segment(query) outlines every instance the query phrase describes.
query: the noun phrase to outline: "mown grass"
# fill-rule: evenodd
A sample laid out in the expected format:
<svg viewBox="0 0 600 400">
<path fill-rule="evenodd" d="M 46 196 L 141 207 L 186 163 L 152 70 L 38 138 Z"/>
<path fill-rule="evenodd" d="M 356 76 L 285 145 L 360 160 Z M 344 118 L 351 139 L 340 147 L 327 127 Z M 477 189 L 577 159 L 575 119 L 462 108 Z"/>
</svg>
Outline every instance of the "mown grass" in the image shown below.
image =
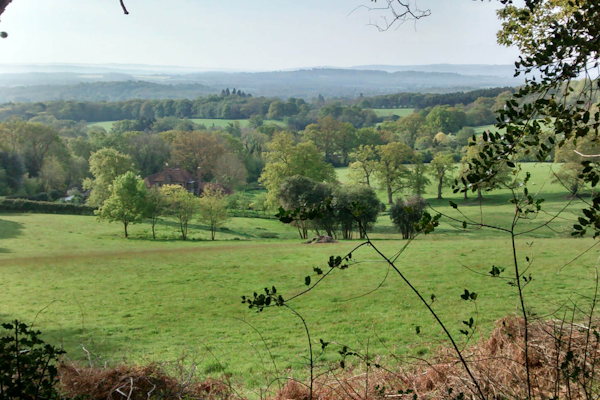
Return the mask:
<svg viewBox="0 0 600 400">
<path fill-rule="evenodd" d="M 378 117 L 383 117 L 395 115 L 402 117 L 406 116 L 412 113 L 413 113 L 414 109 L 412 108 L 402 108 L 398 109 L 373 109 L 373 110 Z"/>
<path fill-rule="evenodd" d="M 218 119 L 199 119 L 195 118 L 190 120 L 195 123 L 204 125 L 208 128 L 214 127 L 219 128 L 224 128 L 230 123 L 238 122 L 244 128 L 249 127 L 249 120 Z M 89 126 L 99 126 L 103 128 L 108 132 L 112 131 L 112 126 L 115 121 L 106 121 L 102 122 L 88 123 Z M 286 125 L 281 121 L 275 120 L 265 120 L 264 123 L 267 124 L 273 124 L 278 125 L 282 127 Z"/>
<path fill-rule="evenodd" d="M 262 385 L 265 369 L 274 370 L 264 345 L 269 346 L 281 374 L 305 374 L 306 340 L 299 319 L 284 309 L 271 309 L 257 314 L 240 303 L 240 297 L 274 284 L 286 298 L 305 289 L 304 279 L 316 266 L 325 269 L 330 255 L 344 255 L 360 242 L 356 240 L 327 245 L 304 245 L 294 229 L 275 220 L 236 218 L 230 221 L 214 242 L 207 241 L 208 233 L 199 225 L 191 226 L 191 242 L 180 241 L 172 220 L 158 226 L 159 240 L 152 241 L 148 224 L 132 226 L 132 239 L 123 239 L 120 226 L 95 222 L 94 217 L 29 214 L 4 214 L 0 216 L 0 320 L 18 318 L 34 322 L 51 342 L 63 344 L 72 359 L 86 359 L 82 346 L 109 362 L 175 359 L 183 352 L 196 353 L 205 373 L 224 369 L 250 386 Z M 306 318 L 314 342 L 320 339 L 364 349 L 368 342 L 370 355 L 427 355 L 444 342 L 442 333 L 411 291 L 387 267 L 369 247 L 353 252 L 358 263 L 343 271 L 338 271 L 307 295 L 294 300 L 291 305 Z M 496 319 L 519 310 L 514 288 L 503 280 L 486 277 L 492 265 L 511 269 L 510 238 L 500 231 L 462 228 L 461 224 L 445 220 L 435 233 L 416 239 L 399 258 L 398 266 L 426 297 L 436 294 L 435 309 L 463 344 L 465 340 L 459 333 L 463 320 L 475 316 L 480 334 L 490 332 Z M 590 239 L 573 239 L 568 235 L 576 214 L 569 212 L 546 228 L 518 238 L 519 261 L 525 263 L 526 255 L 534 261 L 528 271 L 534 280 L 526 289 L 528 304 L 541 316 L 558 308 L 569 299 L 581 301 L 580 294 L 589 294 L 593 286 L 597 252 L 591 250 L 565 269 L 560 268 L 595 243 Z M 508 191 L 488 193 L 481 204 L 447 192 L 447 199 L 454 199 L 469 218 L 483 218 L 487 224 L 504 224 L 512 217 Z M 551 213 L 567 203 L 566 192 L 546 179 L 551 165 L 524 165 L 547 200 L 544 209 Z M 396 253 L 405 243 L 394 230 L 387 215 L 382 215 L 372 235 L 375 244 L 388 255 Z M 431 199 L 435 189 L 428 188 L 427 198 L 434 209 L 463 219 L 446 201 Z M 479 293 L 477 305 L 460 300 L 464 288 Z M 334 361 L 339 358 L 334 344 L 324 359 Z M 277 233 L 278 239 L 262 239 L 262 232 Z M 522 230 L 533 226 L 533 222 L 524 221 Z M 265 344 L 252 327 L 262 332 Z M 540 222 L 549 217 L 540 214 Z"/>
</svg>

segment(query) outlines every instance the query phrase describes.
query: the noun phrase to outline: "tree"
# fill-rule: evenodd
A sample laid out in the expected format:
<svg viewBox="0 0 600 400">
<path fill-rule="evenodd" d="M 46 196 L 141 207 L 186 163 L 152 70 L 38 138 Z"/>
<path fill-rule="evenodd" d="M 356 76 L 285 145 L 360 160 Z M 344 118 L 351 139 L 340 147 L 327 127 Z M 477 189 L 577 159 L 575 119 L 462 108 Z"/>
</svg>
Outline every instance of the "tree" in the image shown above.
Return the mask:
<svg viewBox="0 0 600 400">
<path fill-rule="evenodd" d="M 430 168 L 429 172 L 434 179 L 437 183 L 437 199 L 440 200 L 442 199 L 442 190 L 444 186 L 448 186 L 452 184 L 453 180 L 449 175 L 456 170 L 453 156 L 450 154 L 437 153 L 434 157 L 430 164 Z"/>
<path fill-rule="evenodd" d="M 466 125 L 466 114 L 462 111 L 456 108 L 447 106 L 436 106 L 431 111 L 426 118 L 427 123 L 434 132 L 439 131 L 451 133 L 458 132 L 462 127 Z"/>
<path fill-rule="evenodd" d="M 84 182 L 84 189 L 89 189 L 91 192 L 87 202 L 91 207 L 100 207 L 103 203 L 111 194 L 110 186 L 117 177 L 131 171 L 135 170 L 130 156 L 123 154 L 112 148 L 105 148 L 91 154 L 89 162 L 90 164 L 90 171 L 93 175 L 93 179 L 86 179 Z"/>
<path fill-rule="evenodd" d="M 124 226 L 125 238 L 129 237 L 127 228 L 131 224 L 142 222 L 146 209 L 146 201 L 147 191 L 143 180 L 133 172 L 129 171 L 115 179 L 110 187 L 110 196 L 104 203 L 95 213 L 99 220 L 105 220 L 109 222 L 121 222 Z"/>
<path fill-rule="evenodd" d="M 227 203 L 225 193 L 219 187 L 208 184 L 204 189 L 198 205 L 200 222 L 208 225 L 211 233 L 211 240 L 215 240 L 216 231 L 220 227 L 228 220 Z"/>
<path fill-rule="evenodd" d="M 0 190 L 0 195 L 7 195 L 18 192 L 21 189 L 23 180 L 25 173 L 25 167 L 21 157 L 17 153 L 5 151 L 7 152 L 0 152 L 0 170 L 2 170 L 4 174 L 4 178 L 0 180 L 0 186 L 3 186 Z"/>
<path fill-rule="evenodd" d="M 23 155 L 28 171 L 31 176 L 38 176 L 44 162 L 45 157 L 50 151 L 53 145 L 59 143 L 59 139 L 58 132 L 51 127 L 37 123 L 31 123 L 27 122 L 20 125 L 18 129 L 18 140 L 21 154 Z"/>
<path fill-rule="evenodd" d="M 419 196 L 405 198 L 404 200 L 400 199 L 390 208 L 390 218 L 397 229 L 401 232 L 403 239 L 412 239 L 414 236 L 414 226 L 420 220 L 427 205 L 424 199 Z"/>
<path fill-rule="evenodd" d="M 384 208 L 374 189 L 367 186 L 349 186 L 343 185 L 334 194 L 333 204 L 336 210 L 336 217 L 341 227 L 342 233 L 344 239 L 352 239 L 354 229 L 358 229 L 360 239 L 365 239 L 366 232 L 369 232 L 375 224 L 380 213 Z"/>
<path fill-rule="evenodd" d="M 164 215 L 166 211 L 167 206 L 166 199 L 162 191 L 156 187 L 152 187 L 148 190 L 145 201 L 146 203 L 145 216 L 150 220 L 152 228 L 152 233 L 153 239 L 156 239 L 155 227 L 160 217 Z"/>
<path fill-rule="evenodd" d="M 318 182 L 337 182 L 335 170 L 332 165 L 325 162 L 321 154 L 313 142 L 302 142 L 296 145 L 292 136 L 288 133 L 281 133 L 277 134 L 268 145 L 269 152 L 264 155 L 267 162 L 258 181 L 268 189 L 269 203 L 274 207 L 277 203 L 277 193 L 281 185 L 286 178 L 296 175 L 304 176 Z"/>
<path fill-rule="evenodd" d="M 376 167 L 376 178 L 380 185 L 386 190 L 388 199 L 388 204 L 393 204 L 393 195 L 401 191 L 407 187 L 409 183 L 410 172 L 408 168 L 404 165 L 412 161 L 414 154 L 413 150 L 405 144 L 397 142 L 393 142 L 386 145 L 378 146 L 377 149 L 379 156 L 379 160 Z"/>
<path fill-rule="evenodd" d="M 207 131 L 194 131 L 192 132 L 181 132 L 177 134 L 171 146 L 171 157 L 174 163 L 189 171 L 194 172 L 200 167 L 202 171 L 204 179 L 208 181 L 212 179 L 214 174 L 214 168 L 218 159 L 226 152 L 225 148 L 217 139 L 214 135 Z"/>
<path fill-rule="evenodd" d="M 582 157 L 578 154 L 600 154 L 600 146 L 590 137 L 584 137 L 576 140 L 576 144 L 573 139 L 569 140 L 561 147 L 556 150 L 554 162 L 560 165 L 559 171 L 555 174 L 554 181 L 562 185 L 575 196 L 586 184 L 585 175 L 583 174 L 585 167 L 581 162 Z"/>
<path fill-rule="evenodd" d="M 458 131 L 456 135 L 456 140 L 458 144 L 462 146 L 466 146 L 471 138 L 475 135 L 475 131 L 473 128 L 469 127 L 464 127 Z"/>
<path fill-rule="evenodd" d="M 412 113 L 400 119 L 395 123 L 394 131 L 398 132 L 399 137 L 401 141 L 410 147 L 414 148 L 416 140 L 420 137 L 427 134 L 426 119 L 419 113 Z"/>
<path fill-rule="evenodd" d="M 276 195 L 279 203 L 284 210 L 293 210 L 299 208 L 311 209 L 317 207 L 327 199 L 332 197 L 332 192 L 331 187 L 313 180 L 305 176 L 295 175 L 285 179 L 279 187 Z M 330 214 L 324 217 L 327 221 L 314 221 L 313 226 L 318 231 L 319 225 L 323 226 L 329 236 L 335 236 L 335 221 Z M 311 221 L 295 221 L 294 225 L 296 226 L 301 239 L 307 239 L 308 235 L 308 231 L 311 225 Z"/>
<path fill-rule="evenodd" d="M 179 224 L 182 236 L 182 240 L 187 240 L 189 223 L 198 211 L 199 205 L 199 199 L 191 193 L 178 185 L 165 185 L 161 187 L 161 191 L 165 198 L 166 204 L 167 204 L 166 213 L 176 218 Z"/>
<path fill-rule="evenodd" d="M 509 173 L 510 168 L 505 164 L 496 164 L 489 169 L 487 175 L 486 179 L 481 179 L 480 175 L 479 166 L 484 165 L 487 154 L 497 152 L 497 145 L 489 140 L 489 136 L 486 132 L 484 135 L 478 137 L 476 142 L 470 142 L 465 158 L 469 168 L 462 174 L 469 183 L 466 185 L 473 190 L 477 190 L 479 200 L 482 200 L 482 190 L 490 191 L 497 188 L 506 186 L 510 180 Z"/>
<path fill-rule="evenodd" d="M 67 173 L 64 167 L 56 157 L 47 157 L 45 160 L 40 172 L 40 177 L 44 186 L 45 191 L 49 193 L 53 190 L 57 190 L 61 191 L 65 189 L 65 185 L 67 178 Z"/>
<path fill-rule="evenodd" d="M 225 153 L 218 159 L 214 168 L 214 172 L 215 182 L 219 183 L 231 188 L 237 188 L 245 185 L 248 177 L 248 172 L 244 164 L 237 155 L 230 153 Z"/>
<path fill-rule="evenodd" d="M 423 156 L 417 154 L 413 159 L 412 169 L 411 167 L 408 183 L 408 186 L 414 195 L 421 196 L 425 193 L 427 186 L 431 183 L 427 176 L 429 170 L 427 166 L 423 163 Z"/>
<path fill-rule="evenodd" d="M 351 159 L 356 160 L 349 164 L 349 170 L 353 181 L 360 184 L 366 184 L 367 186 L 371 186 L 371 178 L 377 169 L 377 153 L 375 147 L 371 145 L 360 145 L 360 147 L 350 154 Z"/>
</svg>

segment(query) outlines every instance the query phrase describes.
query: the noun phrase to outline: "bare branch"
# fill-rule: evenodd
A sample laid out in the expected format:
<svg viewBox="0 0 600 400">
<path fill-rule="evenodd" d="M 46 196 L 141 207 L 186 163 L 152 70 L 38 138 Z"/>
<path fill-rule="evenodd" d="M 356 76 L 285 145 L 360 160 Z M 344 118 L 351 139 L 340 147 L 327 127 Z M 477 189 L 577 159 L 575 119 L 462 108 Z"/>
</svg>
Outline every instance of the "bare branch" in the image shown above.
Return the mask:
<svg viewBox="0 0 600 400">
<path fill-rule="evenodd" d="M 384 4 L 379 7 L 371 7 L 364 5 L 357 7 L 353 12 L 360 8 L 366 8 L 369 12 L 374 11 L 383 11 L 390 14 L 389 16 L 382 15 L 381 18 L 384 24 L 374 23 L 367 24 L 375 27 L 381 32 L 387 31 L 394 26 L 398 27 L 407 21 L 416 21 L 422 18 L 430 16 L 432 12 L 428 9 L 424 10 L 419 9 L 415 4 L 411 3 L 411 0 L 381 0 Z M 377 0 L 370 0 L 373 2 L 377 2 Z"/>
<path fill-rule="evenodd" d="M 129 15 L 129 13 L 125 5 L 123 0 L 120 0 L 120 3 L 125 15 Z"/>
<path fill-rule="evenodd" d="M 0 0 L 0 16 L 2 15 L 6 8 L 12 1 L 13 0 Z"/>
</svg>

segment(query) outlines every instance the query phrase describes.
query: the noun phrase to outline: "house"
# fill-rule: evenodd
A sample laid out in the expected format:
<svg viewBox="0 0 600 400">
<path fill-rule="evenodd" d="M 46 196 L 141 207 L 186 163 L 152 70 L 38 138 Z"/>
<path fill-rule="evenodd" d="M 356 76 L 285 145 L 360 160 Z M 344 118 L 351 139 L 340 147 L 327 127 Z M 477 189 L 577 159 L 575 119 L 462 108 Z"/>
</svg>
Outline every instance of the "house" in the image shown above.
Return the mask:
<svg viewBox="0 0 600 400">
<path fill-rule="evenodd" d="M 196 176 L 184 169 L 178 167 L 170 168 L 167 164 L 163 172 L 147 176 L 144 180 L 147 188 L 155 187 L 159 188 L 165 185 L 178 185 L 197 196 L 201 196 L 206 185 L 210 184 L 219 188 L 226 194 L 233 194 L 232 190 L 224 186 L 217 183 L 202 182 L 201 171 L 200 167 L 197 170 Z"/>
</svg>

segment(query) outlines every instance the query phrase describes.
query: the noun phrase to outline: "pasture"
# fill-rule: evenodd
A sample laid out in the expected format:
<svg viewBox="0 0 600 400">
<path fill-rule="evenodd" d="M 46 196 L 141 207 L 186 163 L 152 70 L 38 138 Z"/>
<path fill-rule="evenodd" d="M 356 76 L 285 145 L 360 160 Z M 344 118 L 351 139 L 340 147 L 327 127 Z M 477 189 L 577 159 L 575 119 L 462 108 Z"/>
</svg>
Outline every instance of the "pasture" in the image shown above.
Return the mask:
<svg viewBox="0 0 600 400">
<path fill-rule="evenodd" d="M 303 245 L 294 228 L 274 220 L 232 218 L 212 243 L 204 226 L 191 225 L 190 241 L 180 241 L 173 221 L 164 221 L 158 226 L 159 240 L 152 241 L 149 224 L 131 226 L 131 239 L 123 239 L 120 226 L 96 222 L 93 217 L 31 214 L 1 214 L 0 219 L 0 321 L 17 318 L 34 322 L 51 342 L 63 344 L 71 359 L 88 359 L 82 347 L 109 363 L 172 360 L 185 353 L 195 356 L 205 374 L 226 371 L 250 387 L 262 385 L 265 370 L 275 370 L 264 345 L 268 345 L 279 372 L 304 376 L 307 347 L 300 320 L 286 309 L 270 309 L 258 314 L 240 303 L 240 297 L 273 285 L 287 298 L 305 289 L 304 278 L 316 267 L 326 268 L 329 255 L 343 255 L 361 242 L 355 240 L 326 245 Z M 368 343 L 370 354 L 406 356 L 429 355 L 444 340 L 440 330 L 409 290 L 368 247 L 353 252 L 357 263 L 345 271 L 337 271 L 311 292 L 293 301 L 292 306 L 305 317 L 315 343 L 320 339 L 364 350 Z M 493 328 L 493 321 L 517 310 L 516 290 L 503 280 L 486 277 L 492 265 L 511 268 L 510 238 L 498 230 L 462 229 L 461 224 L 445 220 L 435 233 L 415 239 L 398 260 L 398 266 L 426 297 L 436 294 L 434 308 L 463 345 L 462 321 L 472 316 L 477 320 L 477 333 L 486 334 Z M 591 250 L 565 269 L 560 268 L 594 244 L 592 239 L 571 239 L 569 230 L 577 216 L 571 210 L 545 228 L 518 238 L 519 257 L 534 259 L 529 271 L 535 279 L 527 287 L 528 304 L 541 315 L 556 309 L 561 301 L 592 292 L 598 252 Z M 468 217 L 490 224 L 506 224 L 512 214 L 507 191 L 486 193 L 481 206 L 473 197 L 466 201 L 446 188 L 447 200 L 434 200 L 435 187 L 431 186 L 426 196 L 435 209 L 460 219 L 461 215 L 447 204 L 453 198 Z M 552 214 L 568 202 L 565 191 L 549 179 L 551 165 L 526 165 L 537 188 L 545 199 L 544 209 Z M 384 212 L 372 232 L 373 241 L 385 254 L 392 255 L 405 246 Z M 460 296 L 466 288 L 479 294 L 477 305 L 463 301 Z M 335 344 L 323 355 L 326 361 L 340 360 Z M 521 232 L 550 217 L 544 214 L 536 221 L 522 221 Z M 347 170 L 339 170 L 340 180 L 347 180 Z M 276 239 L 264 239 L 265 232 L 278 235 Z M 582 204 L 573 203 L 575 211 Z"/>
<path fill-rule="evenodd" d="M 242 128 L 249 127 L 249 120 L 218 119 L 204 119 L 192 118 L 191 121 L 195 123 L 204 125 L 208 128 L 224 128 L 230 123 L 239 122 Z M 115 121 L 106 121 L 102 122 L 96 122 L 87 124 L 90 126 L 99 126 L 103 128 L 108 132 L 112 131 L 112 126 Z M 282 127 L 286 125 L 281 121 L 273 120 L 265 120 L 263 124 L 273 124 L 278 125 Z"/>
<path fill-rule="evenodd" d="M 413 113 L 414 109 L 412 108 L 402 108 L 398 109 L 373 109 L 373 110 L 378 117 L 385 117 L 395 115 L 402 117 L 406 116 L 412 113 Z"/>
</svg>

